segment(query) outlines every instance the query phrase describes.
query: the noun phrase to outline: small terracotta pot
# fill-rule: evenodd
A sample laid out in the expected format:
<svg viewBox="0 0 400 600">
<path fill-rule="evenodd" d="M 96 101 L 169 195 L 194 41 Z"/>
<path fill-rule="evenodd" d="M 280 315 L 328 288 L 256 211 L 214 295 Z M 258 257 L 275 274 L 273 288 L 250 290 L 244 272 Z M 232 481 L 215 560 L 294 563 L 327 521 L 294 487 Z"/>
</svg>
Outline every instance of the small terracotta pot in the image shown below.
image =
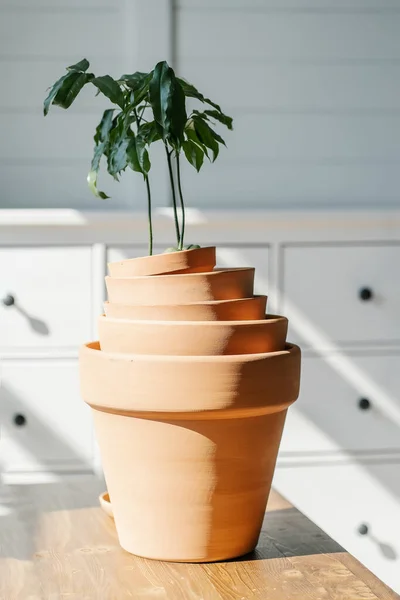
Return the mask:
<svg viewBox="0 0 400 600">
<path fill-rule="evenodd" d="M 212 271 L 216 264 L 216 251 L 215 247 L 205 247 L 203 248 L 193 249 L 142 257 L 109 263 L 108 265 L 110 276 L 118 278 L 156 275 L 169 273 L 169 274 L 182 272 L 186 273 L 193 272 L 203 272 Z"/>
<path fill-rule="evenodd" d="M 108 317 L 120 319 L 143 320 L 174 321 L 213 321 L 260 320 L 264 317 L 266 310 L 267 296 L 255 296 L 251 298 L 214 301 L 209 301 L 200 303 L 169 305 L 147 305 L 143 306 L 116 304 L 108 302 L 104 303 L 105 312 Z"/>
<path fill-rule="evenodd" d="M 98 325 L 101 349 L 106 352 L 151 355 L 209 355 L 216 356 L 221 355 L 262 353 L 283 350 L 285 346 L 288 324 L 286 317 L 269 315 L 262 320 L 252 321 L 139 321 L 124 319 L 115 319 L 104 316 L 100 317 Z"/>
<path fill-rule="evenodd" d="M 254 274 L 254 268 L 241 268 L 237 269 L 224 269 L 216 270 L 206 273 L 197 273 L 161 275 L 125 278 L 106 277 L 106 284 L 110 303 L 134 305 L 151 305 L 160 301 L 166 305 L 184 304 L 214 300 L 225 300 L 239 298 L 247 298 L 253 296 Z"/>
<path fill-rule="evenodd" d="M 165 560 L 198 562 L 228 559 L 252 551 L 257 542 L 264 515 L 287 408 L 297 398 L 299 385 L 300 351 L 297 347 L 288 345 L 284 351 L 270 353 L 226 356 L 150 356 L 110 354 L 99 350 L 99 344 L 93 343 L 82 348 L 80 355 L 82 396 L 92 407 L 108 490 L 113 500 L 113 513 L 121 546 L 128 551 L 145 557 Z"/>
</svg>

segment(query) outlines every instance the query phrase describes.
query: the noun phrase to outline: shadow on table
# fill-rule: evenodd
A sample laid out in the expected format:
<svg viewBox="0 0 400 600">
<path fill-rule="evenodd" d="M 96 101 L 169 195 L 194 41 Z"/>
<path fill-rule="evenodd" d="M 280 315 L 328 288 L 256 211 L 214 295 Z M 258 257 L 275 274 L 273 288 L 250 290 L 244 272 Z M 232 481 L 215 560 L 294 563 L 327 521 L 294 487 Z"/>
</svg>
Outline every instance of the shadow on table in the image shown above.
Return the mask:
<svg viewBox="0 0 400 600">
<path fill-rule="evenodd" d="M 262 560 L 288 557 L 345 552 L 343 548 L 296 508 L 295 507 L 266 512 L 262 530 L 257 547 L 253 552 L 233 560 L 242 561 Z"/>
<path fill-rule="evenodd" d="M 0 517 L 0 560 L 3 558 L 23 560 L 31 560 L 34 553 L 38 551 L 37 540 L 38 526 L 40 525 L 43 513 L 50 513 L 56 511 L 78 511 L 95 507 L 100 511 L 98 499 L 98 495 L 106 489 L 104 479 L 93 476 L 80 476 L 75 480 L 69 480 L 62 483 L 30 484 L 7 486 L 7 493 L 6 502 L 9 507 L 9 514 Z"/>
</svg>

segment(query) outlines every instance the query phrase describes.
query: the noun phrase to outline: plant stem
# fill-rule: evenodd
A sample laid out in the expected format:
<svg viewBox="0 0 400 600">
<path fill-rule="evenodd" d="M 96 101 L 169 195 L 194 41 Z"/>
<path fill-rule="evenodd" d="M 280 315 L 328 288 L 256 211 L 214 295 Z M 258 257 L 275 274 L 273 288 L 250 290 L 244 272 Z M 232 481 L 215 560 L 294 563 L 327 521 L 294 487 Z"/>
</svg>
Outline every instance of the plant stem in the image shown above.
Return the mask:
<svg viewBox="0 0 400 600">
<path fill-rule="evenodd" d="M 141 115 L 140 116 L 140 120 L 145 120 L 143 116 L 144 112 L 147 107 L 147 105 L 145 104 L 142 109 Z"/>
<path fill-rule="evenodd" d="M 180 163 L 180 157 L 178 151 L 176 155 L 177 173 L 177 178 L 180 201 L 182 213 L 181 226 L 181 232 L 179 244 L 179 250 L 182 250 L 183 248 L 185 229 L 185 209 L 182 190 L 181 184 Z"/>
<path fill-rule="evenodd" d="M 152 216 L 152 212 L 151 195 L 149 179 L 147 175 L 145 175 L 145 180 L 147 192 L 148 206 L 148 215 L 149 237 L 149 255 L 151 256 L 153 253 L 153 239 Z"/>
<path fill-rule="evenodd" d="M 176 231 L 177 245 L 179 248 L 180 240 L 180 233 L 178 216 L 177 211 L 177 207 L 175 187 L 173 173 L 171 157 L 172 151 L 170 152 L 168 149 L 167 144 L 165 144 L 165 148 L 167 157 L 168 166 L 170 179 L 172 195 L 174 215 L 175 229 Z"/>
<path fill-rule="evenodd" d="M 136 119 L 137 124 L 137 128 L 139 128 L 140 127 L 141 117 L 139 119 L 136 109 L 133 109 L 133 112 Z"/>
<path fill-rule="evenodd" d="M 146 183 L 148 213 L 149 240 L 149 255 L 151 256 L 153 253 L 153 239 L 152 216 L 152 210 L 151 193 L 149 180 L 148 175 L 144 173 L 145 185 Z M 134 113 L 136 120 L 137 124 L 137 128 L 139 129 L 144 110 L 143 108 L 140 118 L 138 115 L 136 109 L 134 109 Z"/>
</svg>

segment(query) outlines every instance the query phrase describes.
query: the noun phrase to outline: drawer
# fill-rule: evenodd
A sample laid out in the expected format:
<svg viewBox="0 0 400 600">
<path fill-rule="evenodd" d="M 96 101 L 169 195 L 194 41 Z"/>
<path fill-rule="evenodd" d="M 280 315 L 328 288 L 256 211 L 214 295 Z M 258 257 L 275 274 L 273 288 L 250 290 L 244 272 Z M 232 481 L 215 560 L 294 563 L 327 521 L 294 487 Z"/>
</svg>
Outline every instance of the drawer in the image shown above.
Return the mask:
<svg viewBox="0 0 400 600">
<path fill-rule="evenodd" d="M 17 347 L 32 348 L 77 346 L 91 338 L 91 247 L 24 247 L 2 248 L 0 250 L 0 270 L 1 274 L 0 291 L 0 328 L 0 348 L 4 350 Z M 9 295 L 15 299 L 14 304 L 7 306 L 3 302 Z"/>
<path fill-rule="evenodd" d="M 255 293 L 268 295 L 269 259 L 269 251 L 267 246 L 221 246 L 216 243 L 217 249 L 217 267 L 256 267 L 255 280 Z M 112 262 L 125 259 L 147 255 L 147 246 L 114 246 L 108 248 L 107 262 Z M 163 252 L 166 247 L 155 246 L 154 253 Z"/>
<path fill-rule="evenodd" d="M 90 409 L 80 398 L 78 365 L 75 359 L 42 359 L 38 360 L 4 360 L 1 365 L 0 410 L 1 435 L 0 440 L 0 472 L 20 472 L 66 470 L 86 471 L 92 469 L 93 451 L 93 436 Z"/>
<path fill-rule="evenodd" d="M 400 340 L 400 321 L 398 308 L 400 304 L 400 279 L 398 272 L 400 261 L 400 245 L 376 245 L 354 246 L 349 245 L 325 246 L 285 247 L 283 257 L 283 312 L 290 320 L 290 339 L 313 346 L 324 346 L 330 342 L 343 343 L 370 343 L 377 342 L 388 343 Z"/>
<path fill-rule="evenodd" d="M 400 449 L 400 356 L 395 354 L 364 356 L 339 354 L 328 356 L 324 359 L 319 357 L 303 357 L 300 396 L 297 402 L 289 409 L 280 451 L 280 458 L 290 458 L 300 454 L 315 453 L 322 453 Z M 392 414 L 387 414 L 387 407 L 398 414 L 397 425 Z"/>
<path fill-rule="evenodd" d="M 395 591 L 400 592 L 400 464 L 367 465 L 350 463 L 342 466 L 287 468 L 276 469 L 273 485 L 280 492 L 320 527 Z M 358 530 L 361 525 L 367 525 L 368 533 L 362 536 Z"/>
</svg>

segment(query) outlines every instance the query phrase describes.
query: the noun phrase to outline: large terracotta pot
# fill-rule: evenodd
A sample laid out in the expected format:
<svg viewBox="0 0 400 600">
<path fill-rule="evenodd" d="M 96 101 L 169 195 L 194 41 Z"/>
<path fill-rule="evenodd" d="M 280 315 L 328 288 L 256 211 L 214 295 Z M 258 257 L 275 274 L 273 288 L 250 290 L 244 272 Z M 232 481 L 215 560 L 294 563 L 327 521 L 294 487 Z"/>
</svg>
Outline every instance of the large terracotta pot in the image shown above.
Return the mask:
<svg viewBox="0 0 400 600">
<path fill-rule="evenodd" d="M 85 345 L 80 354 L 82 396 L 93 409 L 96 432 L 120 544 L 128 551 L 151 559 L 198 562 L 228 559 L 251 551 L 257 543 L 269 493 L 287 408 L 297 398 L 299 389 L 300 353 L 298 347 L 286 343 L 287 319 L 265 314 L 265 298 L 252 302 L 254 270 L 250 269 L 226 269 L 222 271 L 202 272 L 201 256 L 192 272 L 163 275 L 154 272 L 154 260 L 150 268 L 152 274 L 127 277 L 111 277 L 107 279 L 110 301 L 106 306 L 107 315 L 100 318 L 100 341 Z M 237 313 L 241 320 L 217 318 Z M 163 254 L 161 269 L 169 269 Z M 210 255 L 203 252 L 205 262 Z"/>
</svg>

